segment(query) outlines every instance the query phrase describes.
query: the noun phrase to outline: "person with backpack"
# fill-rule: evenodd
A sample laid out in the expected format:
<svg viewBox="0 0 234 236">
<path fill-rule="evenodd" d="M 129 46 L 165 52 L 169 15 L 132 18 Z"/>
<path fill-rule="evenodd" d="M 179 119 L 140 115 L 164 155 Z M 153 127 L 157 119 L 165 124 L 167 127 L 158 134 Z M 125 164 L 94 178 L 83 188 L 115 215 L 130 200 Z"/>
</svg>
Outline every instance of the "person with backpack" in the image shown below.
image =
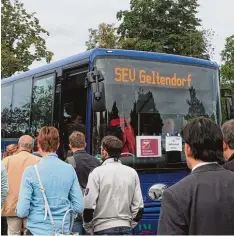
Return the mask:
<svg viewBox="0 0 234 236">
<path fill-rule="evenodd" d="M 85 135 L 83 133 L 76 131 L 75 131 L 70 135 L 69 140 L 69 146 L 72 152 L 73 152 L 73 156 L 68 157 L 66 160 L 67 163 L 71 164 L 74 168 L 76 172 L 78 179 L 80 185 L 83 193 L 87 185 L 89 175 L 92 170 L 97 167 L 100 166 L 100 161 L 96 158 L 87 153 L 85 149 L 86 147 Z M 75 232 L 79 232 L 81 235 L 85 233 L 83 230 L 82 225 L 83 221 L 82 220 L 82 216 L 78 215 L 78 216 L 75 220 L 74 225 L 72 231 Z"/>
</svg>

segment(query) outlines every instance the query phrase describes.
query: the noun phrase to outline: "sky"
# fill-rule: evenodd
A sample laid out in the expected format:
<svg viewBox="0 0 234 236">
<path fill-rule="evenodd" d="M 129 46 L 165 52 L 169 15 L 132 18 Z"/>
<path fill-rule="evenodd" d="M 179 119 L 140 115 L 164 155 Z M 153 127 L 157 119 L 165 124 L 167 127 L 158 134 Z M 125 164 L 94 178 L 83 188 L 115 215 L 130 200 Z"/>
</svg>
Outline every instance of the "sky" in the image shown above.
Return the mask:
<svg viewBox="0 0 234 236">
<path fill-rule="evenodd" d="M 97 28 L 99 24 L 103 22 L 119 24 L 116 19 L 116 13 L 120 10 L 128 10 L 130 0 L 89 0 L 85 1 L 75 0 L 20 0 L 23 2 L 27 12 L 36 12 L 41 25 L 45 29 L 50 32 L 50 36 L 46 38 L 47 48 L 54 53 L 53 60 L 54 61 L 68 57 L 77 54 L 86 50 L 85 43 L 88 39 L 89 34 L 88 31 L 89 28 Z M 198 0 L 200 5 L 199 9 L 198 16 L 202 20 L 202 24 L 205 29 L 212 29 L 215 33 L 212 42 L 215 48 L 214 55 L 211 59 L 220 64 L 221 60 L 220 53 L 223 49 L 225 44 L 225 38 L 233 34 L 234 34 L 234 19 L 233 14 L 234 4 L 234 0 Z M 32 68 L 45 64 L 45 61 L 33 63 Z"/>
</svg>

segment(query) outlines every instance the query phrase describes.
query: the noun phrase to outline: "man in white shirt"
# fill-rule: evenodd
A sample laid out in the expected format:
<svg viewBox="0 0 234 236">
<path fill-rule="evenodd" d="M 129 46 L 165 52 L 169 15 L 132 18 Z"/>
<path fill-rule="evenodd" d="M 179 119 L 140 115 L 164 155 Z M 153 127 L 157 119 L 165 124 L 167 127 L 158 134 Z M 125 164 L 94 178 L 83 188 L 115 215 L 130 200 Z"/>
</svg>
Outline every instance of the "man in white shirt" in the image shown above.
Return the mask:
<svg viewBox="0 0 234 236">
<path fill-rule="evenodd" d="M 96 167 L 89 175 L 88 182 L 85 192 L 85 209 L 83 214 L 85 230 L 89 233 L 97 235 L 129 235 L 133 229 L 141 219 L 143 211 L 143 200 L 140 185 L 138 174 L 133 168 L 123 165 L 119 159 L 123 145 L 121 141 L 117 137 L 111 136 L 107 136 L 103 138 L 101 148 L 103 163 L 100 167 Z"/>
</svg>

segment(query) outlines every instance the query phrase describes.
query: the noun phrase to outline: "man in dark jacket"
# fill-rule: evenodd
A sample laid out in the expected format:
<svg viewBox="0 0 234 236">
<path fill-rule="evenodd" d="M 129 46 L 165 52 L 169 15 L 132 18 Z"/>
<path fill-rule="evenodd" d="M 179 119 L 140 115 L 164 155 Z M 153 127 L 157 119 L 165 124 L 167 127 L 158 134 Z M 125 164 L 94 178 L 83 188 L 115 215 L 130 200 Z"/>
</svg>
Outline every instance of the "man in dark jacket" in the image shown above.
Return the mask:
<svg viewBox="0 0 234 236">
<path fill-rule="evenodd" d="M 39 151 L 38 146 L 38 140 L 36 137 L 34 140 L 33 153 L 31 154 L 39 157 L 43 157 L 42 156 Z"/>
<path fill-rule="evenodd" d="M 100 166 L 100 162 L 94 157 L 87 153 L 85 149 L 86 147 L 85 136 L 82 132 L 75 131 L 70 135 L 69 140 L 69 146 L 73 154 L 73 158 L 69 157 L 67 160 L 68 163 L 72 164 L 76 171 L 80 186 L 81 186 L 82 190 L 85 190 L 88 180 L 89 173 L 95 168 L 99 166 Z M 74 161 L 71 160 L 73 159 Z"/>
<path fill-rule="evenodd" d="M 223 137 L 219 126 L 209 119 L 203 118 L 199 118 L 186 125 L 181 134 L 185 143 L 184 149 L 188 167 L 192 170 L 191 174 L 167 189 L 163 193 L 161 209 L 158 230 L 158 235 L 183 235 L 187 234 L 192 235 L 234 235 L 233 221 L 234 217 L 234 173 L 226 170 L 218 164 L 220 158 L 223 158 Z"/>
<path fill-rule="evenodd" d="M 67 158 L 66 162 L 67 162 L 72 165 L 75 169 L 79 182 L 82 192 L 85 190 L 88 180 L 89 173 L 95 168 L 99 166 L 100 166 L 100 161 L 86 152 L 85 148 L 86 148 L 85 136 L 82 132 L 75 131 L 70 135 L 69 140 L 69 146 L 72 152 L 73 152 L 73 156 Z M 84 232 L 82 230 L 82 221 L 81 217 L 78 217 L 74 223 L 73 232 L 78 232 L 81 236 Z"/>
<path fill-rule="evenodd" d="M 224 156 L 226 163 L 222 166 L 226 169 L 229 170 L 234 171 L 234 119 L 232 119 L 223 124 L 222 129 L 223 136 L 224 140 L 224 146 L 223 144 L 224 152 Z"/>
</svg>

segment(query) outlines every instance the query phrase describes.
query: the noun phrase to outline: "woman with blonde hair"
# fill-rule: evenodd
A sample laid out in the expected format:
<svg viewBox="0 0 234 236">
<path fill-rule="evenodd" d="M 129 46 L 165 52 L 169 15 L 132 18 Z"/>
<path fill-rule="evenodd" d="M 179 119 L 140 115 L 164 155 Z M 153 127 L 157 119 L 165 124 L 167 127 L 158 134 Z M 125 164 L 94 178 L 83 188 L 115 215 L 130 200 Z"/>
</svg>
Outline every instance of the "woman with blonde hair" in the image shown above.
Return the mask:
<svg viewBox="0 0 234 236">
<path fill-rule="evenodd" d="M 76 173 L 73 167 L 59 159 L 56 153 L 59 146 L 59 134 L 57 129 L 53 127 L 42 127 L 38 136 L 38 147 L 42 156 L 42 160 L 37 165 L 28 167 L 24 172 L 21 184 L 19 198 L 17 206 L 17 216 L 21 218 L 27 217 L 28 219 L 26 227 L 27 227 L 26 235 L 46 235 L 69 234 L 71 226 L 70 215 L 71 210 L 75 214 L 82 213 L 84 208 L 83 197 L 79 184 Z"/>
</svg>

